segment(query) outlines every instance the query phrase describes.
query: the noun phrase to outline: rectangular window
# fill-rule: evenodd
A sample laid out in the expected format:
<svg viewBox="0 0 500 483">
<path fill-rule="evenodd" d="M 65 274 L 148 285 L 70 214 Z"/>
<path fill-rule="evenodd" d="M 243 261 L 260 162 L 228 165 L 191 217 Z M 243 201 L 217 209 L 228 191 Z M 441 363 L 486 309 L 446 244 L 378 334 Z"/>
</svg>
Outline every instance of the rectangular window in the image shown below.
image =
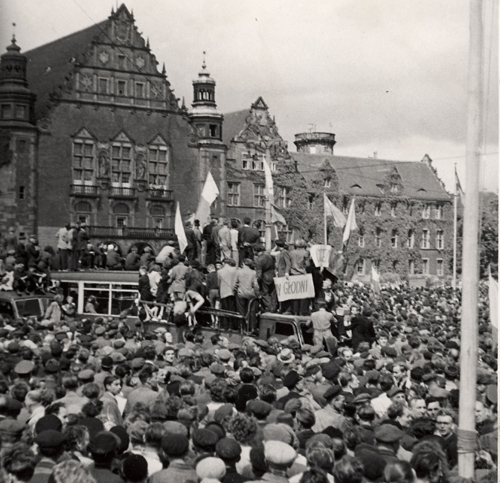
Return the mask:
<svg viewBox="0 0 500 483">
<path fill-rule="evenodd" d="M 324 186 L 326 188 L 330 188 L 331 186 L 331 180 L 332 179 L 329 178 L 325 179 Z"/>
<path fill-rule="evenodd" d="M 19 199 L 23 200 L 24 198 L 25 200 L 25 187 L 23 186 L 19 186 Z"/>
<path fill-rule="evenodd" d="M 131 146 L 116 145 L 112 145 L 112 156 L 111 165 L 112 183 L 115 185 L 127 187 L 130 185 L 131 171 L 131 162 L 130 158 L 131 154 Z"/>
<path fill-rule="evenodd" d="M 290 208 L 291 204 L 290 193 L 290 188 L 286 187 L 279 187 L 278 190 L 279 195 L 278 198 L 278 206 L 284 208 Z"/>
<path fill-rule="evenodd" d="M 159 186 L 166 186 L 166 182 L 168 175 L 168 151 L 166 147 L 162 146 L 151 146 L 148 150 L 149 183 L 149 184 Z"/>
<path fill-rule="evenodd" d="M 94 166 L 94 143 L 90 141 L 83 141 L 75 140 L 73 143 L 73 182 L 76 184 L 81 184 L 85 182 L 92 183 L 95 177 Z"/>
<path fill-rule="evenodd" d="M 442 205 L 436 205 L 434 215 L 435 219 L 442 219 L 443 212 L 443 208 Z"/>
<path fill-rule="evenodd" d="M 230 206 L 239 206 L 240 204 L 240 183 L 236 183 L 228 182 L 228 186 L 227 205 Z"/>
<path fill-rule="evenodd" d="M 441 250 L 442 249 L 444 248 L 444 237 L 443 232 L 442 230 L 438 230 L 436 234 L 436 248 Z"/>
<path fill-rule="evenodd" d="M 135 94 L 137 98 L 143 98 L 145 97 L 144 92 L 144 83 L 136 83 L 135 86 L 136 92 Z"/>
<path fill-rule="evenodd" d="M 22 139 L 17 141 L 17 149 L 18 153 L 25 153 L 27 148 L 27 144 L 26 140 Z"/>
<path fill-rule="evenodd" d="M 3 104 L 1 107 L 1 115 L 2 119 L 12 118 L 12 106 L 9 104 Z"/>
<path fill-rule="evenodd" d="M 395 205 L 391 205 L 391 217 L 395 217 L 396 215 L 396 207 Z"/>
<path fill-rule="evenodd" d="M 217 138 L 218 136 L 218 126 L 216 125 L 211 124 L 210 126 L 209 124 L 209 129 L 210 137 Z"/>
<path fill-rule="evenodd" d="M 422 261 L 422 274 L 427 275 L 429 274 L 429 259 L 425 258 L 423 258 Z"/>
<path fill-rule="evenodd" d="M 391 244 L 392 248 L 397 248 L 398 246 L 398 235 L 396 231 L 394 229 L 391 235 Z"/>
<path fill-rule="evenodd" d="M 360 259 L 357 263 L 357 274 L 360 275 L 364 275 L 365 273 L 365 261 L 364 259 Z"/>
<path fill-rule="evenodd" d="M 126 59 L 124 55 L 118 55 L 118 59 L 117 57 L 118 63 L 118 69 L 123 70 L 125 69 L 125 63 Z"/>
<path fill-rule="evenodd" d="M 100 94 L 108 94 L 108 79 L 106 78 L 99 78 L 98 85 Z"/>
<path fill-rule="evenodd" d="M 378 272 L 380 268 L 380 259 L 374 259 L 373 261 L 372 259 L 372 264 Z"/>
<path fill-rule="evenodd" d="M 358 246 L 360 247 L 364 247 L 365 245 L 365 239 L 364 234 L 359 234 L 358 237 Z"/>
<path fill-rule="evenodd" d="M 244 170 L 248 170 L 249 168 L 249 161 L 247 159 L 243 159 L 243 168 Z"/>
<path fill-rule="evenodd" d="M 18 119 L 25 119 L 26 117 L 26 106 L 22 105 L 16 105 L 16 113 L 15 111 L 16 116 L 14 116 Z"/>
<path fill-rule="evenodd" d="M 437 259 L 436 274 L 439 276 L 443 276 L 444 274 L 444 263 L 443 259 Z"/>
<path fill-rule="evenodd" d="M 375 206 L 375 210 L 374 212 L 375 216 L 381 216 L 381 204 L 379 203 L 378 202 Z"/>
<path fill-rule="evenodd" d="M 421 248 L 424 249 L 428 249 L 430 244 L 429 230 L 425 229 L 422 232 L 421 244 Z"/>
<path fill-rule="evenodd" d="M 381 247 L 382 243 L 381 242 L 381 230 L 377 228 L 376 230 L 375 237 L 375 246 L 377 247 Z"/>
<path fill-rule="evenodd" d="M 397 184 L 393 183 L 390 185 L 390 189 L 391 193 L 396 194 L 397 194 L 399 189 Z"/>
<path fill-rule="evenodd" d="M 117 82 L 117 95 L 124 96 L 126 95 L 126 81 L 122 81 L 120 80 L 118 81 Z"/>
<path fill-rule="evenodd" d="M 410 275 L 414 275 L 415 273 L 415 265 L 413 260 L 409 260 L 408 265 L 408 271 Z"/>
<path fill-rule="evenodd" d="M 409 230 L 408 233 L 407 244 L 407 248 L 414 248 L 415 239 L 415 235 L 413 230 Z"/>
<path fill-rule="evenodd" d="M 262 184 L 254 184 L 254 206 L 257 207 L 265 207 L 265 186 Z"/>
<path fill-rule="evenodd" d="M 313 210 L 314 208 L 314 195 L 309 195 L 308 198 L 307 202 L 308 210 Z"/>
<path fill-rule="evenodd" d="M 126 216 L 116 216 L 115 220 L 117 229 L 118 228 L 123 228 L 127 226 L 128 224 L 128 217 Z"/>
<path fill-rule="evenodd" d="M 425 204 L 422 210 L 422 218 L 427 219 L 431 218 L 430 217 L 430 206 L 429 204 Z"/>
</svg>

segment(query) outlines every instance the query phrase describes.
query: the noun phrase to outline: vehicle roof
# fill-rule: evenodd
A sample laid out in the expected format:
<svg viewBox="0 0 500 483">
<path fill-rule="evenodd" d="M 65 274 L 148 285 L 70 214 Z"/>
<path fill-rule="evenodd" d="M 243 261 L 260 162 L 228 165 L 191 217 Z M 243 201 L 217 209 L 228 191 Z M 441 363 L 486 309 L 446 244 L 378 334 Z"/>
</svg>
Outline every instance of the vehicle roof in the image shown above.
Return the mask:
<svg viewBox="0 0 500 483">
<path fill-rule="evenodd" d="M 53 299 L 54 295 L 40 294 L 33 295 L 23 294 L 19 295 L 14 291 L 0 291 L 0 301 L 6 300 L 10 301 L 38 299 Z"/>
<path fill-rule="evenodd" d="M 73 282 L 84 281 L 88 282 L 129 283 L 137 284 L 139 276 L 137 271 L 114 271 L 105 270 L 101 271 L 90 271 L 56 272 L 51 273 L 51 279 L 67 282 Z"/>
</svg>

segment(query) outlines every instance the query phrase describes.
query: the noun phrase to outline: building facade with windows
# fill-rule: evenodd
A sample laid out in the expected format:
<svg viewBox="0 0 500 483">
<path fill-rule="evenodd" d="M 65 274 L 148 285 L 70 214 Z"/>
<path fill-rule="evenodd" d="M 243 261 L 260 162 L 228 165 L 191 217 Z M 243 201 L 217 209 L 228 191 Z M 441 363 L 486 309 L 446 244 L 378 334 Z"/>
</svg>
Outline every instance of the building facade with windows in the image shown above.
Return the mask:
<svg viewBox="0 0 500 483">
<path fill-rule="evenodd" d="M 206 72 L 206 66 L 193 83 L 193 109 L 189 110 L 176 98 L 166 76 L 165 66 L 161 71 L 147 40 L 138 32 L 133 15 L 123 5 L 103 22 L 22 54 L 13 47 L 2 57 L 2 70 L 7 72 L 13 54 L 19 58 L 17 62 L 24 65 L 23 76 L 24 101 L 2 101 L 0 132 L 13 162 L 8 164 L 24 171 L 11 176 L 12 196 L 19 202 L 10 219 L 2 220 L 1 232 L 10 224 L 18 224 L 18 230 L 37 233 L 41 244 L 55 245 L 55 232 L 69 221 L 84 221 L 89 225 L 92 241 L 115 241 L 124 252 L 135 242 L 146 242 L 158 250 L 173 232 L 175 204 L 179 200 L 183 216 L 195 210 L 209 167 L 218 185 L 225 176 L 225 148 L 222 142 L 222 115 L 215 110 L 215 83 Z M 6 106 L 19 105 L 26 108 L 24 119 L 13 119 Z M 14 129 L 24 129 L 25 148 L 18 141 Z M 20 213 L 20 206 L 37 205 L 33 213 Z M 29 155 L 31 160 L 20 161 Z"/>
</svg>

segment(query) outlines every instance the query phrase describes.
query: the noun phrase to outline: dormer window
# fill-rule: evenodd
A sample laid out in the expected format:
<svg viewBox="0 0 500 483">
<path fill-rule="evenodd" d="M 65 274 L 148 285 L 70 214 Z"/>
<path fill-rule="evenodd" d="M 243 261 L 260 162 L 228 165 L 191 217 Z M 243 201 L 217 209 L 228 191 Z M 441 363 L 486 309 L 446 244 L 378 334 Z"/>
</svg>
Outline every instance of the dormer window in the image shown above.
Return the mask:
<svg viewBox="0 0 500 483">
<path fill-rule="evenodd" d="M 324 187 L 326 188 L 330 188 L 331 186 L 331 178 L 326 178 L 324 182 Z"/>
</svg>

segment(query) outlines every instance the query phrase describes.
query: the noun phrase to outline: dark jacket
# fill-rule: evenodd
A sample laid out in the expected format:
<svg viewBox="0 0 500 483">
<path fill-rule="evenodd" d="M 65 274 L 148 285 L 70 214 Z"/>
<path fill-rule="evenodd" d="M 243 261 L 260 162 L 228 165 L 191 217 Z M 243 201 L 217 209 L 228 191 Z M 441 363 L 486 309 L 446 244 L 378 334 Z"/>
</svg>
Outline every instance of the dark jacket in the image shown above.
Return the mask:
<svg viewBox="0 0 500 483">
<path fill-rule="evenodd" d="M 351 321 L 351 325 L 343 327 L 346 331 L 351 330 L 352 332 L 352 347 L 355 352 L 361 342 L 367 342 L 371 345 L 376 337 L 373 322 L 372 320 L 362 315 L 356 315 Z"/>
</svg>

